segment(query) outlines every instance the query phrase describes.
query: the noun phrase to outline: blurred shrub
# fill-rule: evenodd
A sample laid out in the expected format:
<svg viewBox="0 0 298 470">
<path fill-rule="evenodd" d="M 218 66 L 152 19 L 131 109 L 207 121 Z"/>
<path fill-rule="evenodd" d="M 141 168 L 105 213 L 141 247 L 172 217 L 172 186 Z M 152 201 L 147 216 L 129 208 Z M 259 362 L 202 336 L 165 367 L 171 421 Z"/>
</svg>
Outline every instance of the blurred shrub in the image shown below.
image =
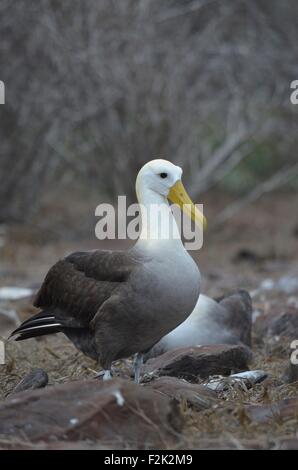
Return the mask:
<svg viewBox="0 0 298 470">
<path fill-rule="evenodd" d="M 297 77 L 296 50 L 298 39 L 298 3 L 293 0 L 287 2 L 259 0 L 216 1 L 204 0 L 66 0 L 17 0 L 0 0 L 0 47 L 1 79 L 6 83 L 6 105 L 0 107 L 0 220 L 21 220 L 38 210 L 43 199 L 60 188 L 96 190 L 106 197 L 127 193 L 133 199 L 135 174 L 144 162 L 160 156 L 182 164 L 193 197 L 222 181 L 225 188 L 244 188 L 265 177 L 278 167 L 295 159 L 297 143 L 297 108 L 290 103 L 290 82 Z"/>
</svg>

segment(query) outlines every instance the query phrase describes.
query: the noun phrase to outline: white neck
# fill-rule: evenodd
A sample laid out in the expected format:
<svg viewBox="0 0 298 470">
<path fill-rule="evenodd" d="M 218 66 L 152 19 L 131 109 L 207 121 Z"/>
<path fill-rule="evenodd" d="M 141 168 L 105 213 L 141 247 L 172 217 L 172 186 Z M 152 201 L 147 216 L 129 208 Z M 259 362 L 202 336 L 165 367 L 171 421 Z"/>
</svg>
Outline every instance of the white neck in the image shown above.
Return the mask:
<svg viewBox="0 0 298 470">
<path fill-rule="evenodd" d="M 138 243 L 142 243 L 142 241 L 146 241 L 146 244 L 150 243 L 150 246 L 158 244 L 162 241 L 166 241 L 168 246 L 170 241 L 170 245 L 173 246 L 173 244 L 183 246 L 177 225 L 166 197 L 159 194 L 147 188 L 142 188 L 138 193 L 138 201 L 140 206 L 141 222 L 141 231 Z"/>
</svg>

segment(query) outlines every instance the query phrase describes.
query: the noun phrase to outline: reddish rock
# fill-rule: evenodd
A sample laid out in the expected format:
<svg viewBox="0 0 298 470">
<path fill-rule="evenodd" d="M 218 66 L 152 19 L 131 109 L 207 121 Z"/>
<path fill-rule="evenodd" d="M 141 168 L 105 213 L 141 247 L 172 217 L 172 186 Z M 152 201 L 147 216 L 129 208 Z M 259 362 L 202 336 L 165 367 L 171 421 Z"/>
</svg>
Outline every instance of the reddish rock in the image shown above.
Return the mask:
<svg viewBox="0 0 298 470">
<path fill-rule="evenodd" d="M 298 450 L 298 439 L 296 438 L 283 438 L 281 439 L 276 441 L 273 449 L 276 450 Z"/>
<path fill-rule="evenodd" d="M 281 422 L 288 419 L 298 419 L 298 397 L 293 397 L 276 402 L 269 405 L 251 405 L 246 407 L 246 413 L 249 418 L 253 421 L 259 423 L 264 423 L 268 422 L 273 421 Z"/>
<path fill-rule="evenodd" d="M 194 408 L 198 411 L 209 408 L 217 403 L 217 397 L 216 393 L 201 385 L 197 384 L 192 384 L 184 380 L 173 377 L 161 377 L 143 385 L 171 398 L 173 398 Z"/>
<path fill-rule="evenodd" d="M 45 442 L 41 441 L 35 442 L 31 442 L 19 440 L 12 440 L 8 442 L 2 443 L 0 437 L 0 450 L 95 450 L 106 449 L 106 447 L 102 447 L 94 442 L 88 441 L 65 441 L 65 440 L 50 442 Z"/>
<path fill-rule="evenodd" d="M 292 364 L 290 361 L 288 367 L 289 368 L 287 368 L 283 378 L 285 383 L 291 383 L 298 382 L 298 364 Z"/>
<path fill-rule="evenodd" d="M 120 379 L 114 379 L 110 381 L 102 382 L 97 380 L 79 381 L 39 390 L 23 392 L 10 398 L 0 405 L 0 435 L 9 442 L 26 441 L 32 443 L 52 443 L 50 447 L 54 448 L 57 441 L 96 441 L 103 448 L 162 448 L 168 446 L 176 437 L 182 426 L 182 418 L 176 402 L 157 392 Z"/>
<path fill-rule="evenodd" d="M 206 346 L 200 346 L 178 349 L 169 351 L 155 358 L 148 360 L 143 367 L 143 374 L 151 376 L 172 376 L 182 378 L 191 381 L 195 381 L 199 378 L 205 379 L 212 375 L 229 375 L 233 372 L 244 371 L 248 369 L 248 362 L 251 357 L 251 353 L 249 349 L 243 346 L 229 345 L 210 345 Z"/>
<path fill-rule="evenodd" d="M 293 437 L 292 438 L 288 437 L 272 438 L 260 435 L 258 439 L 245 439 L 238 437 L 231 436 L 230 439 L 226 437 L 215 438 L 211 439 L 206 438 L 201 439 L 196 448 L 204 450 L 298 450 L 298 440 Z"/>
</svg>

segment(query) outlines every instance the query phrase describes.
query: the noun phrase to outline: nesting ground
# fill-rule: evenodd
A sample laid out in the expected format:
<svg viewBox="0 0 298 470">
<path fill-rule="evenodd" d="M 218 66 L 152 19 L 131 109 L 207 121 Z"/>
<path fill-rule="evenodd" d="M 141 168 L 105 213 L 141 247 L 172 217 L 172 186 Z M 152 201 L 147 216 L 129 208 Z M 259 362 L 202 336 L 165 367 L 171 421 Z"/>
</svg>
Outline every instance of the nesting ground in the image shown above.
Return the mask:
<svg viewBox="0 0 298 470">
<path fill-rule="evenodd" d="M 290 345 L 288 339 L 282 336 L 273 340 L 256 335 L 257 316 L 285 310 L 290 304 L 298 309 L 298 286 L 295 282 L 298 278 L 298 222 L 297 199 L 294 195 L 284 193 L 264 197 L 257 205 L 244 209 L 240 215 L 206 234 L 202 250 L 194 254 L 203 278 L 203 293 L 215 297 L 235 288 L 245 288 L 253 294 L 254 312 L 253 350 L 254 356 L 251 368 L 265 370 L 269 375 L 267 380 L 248 391 L 230 390 L 222 395 L 221 406 L 198 412 L 185 406 L 182 411 L 186 419 L 183 433 L 177 446 L 181 448 L 246 448 L 273 447 L 278 444 L 286 446 L 297 441 L 298 411 L 284 420 L 275 420 L 261 424 L 249 419 L 243 410 L 246 404 L 269 404 L 285 398 L 298 396 L 298 382 L 286 383 L 285 375 L 289 362 Z M 92 377 L 98 369 L 97 364 L 80 354 L 62 334 L 59 334 L 18 343 L 8 343 L 6 354 L 6 365 L 0 367 L 0 400 L 5 400 L 18 382 L 34 367 L 41 367 L 49 373 L 50 385 Z M 0 270 L 0 286 L 23 286 L 38 287 L 49 267 L 59 258 L 72 251 L 104 247 L 94 239 L 82 239 L 75 241 L 63 241 L 63 233 L 59 239 L 44 243 L 39 243 L 38 229 L 34 228 L 34 236 L 30 236 L 31 226 L 15 226 L 8 229 L 2 250 Z M 34 312 L 30 300 L 2 304 L 3 308 L 16 310 L 22 321 Z M 211 227 L 212 219 L 218 209 L 218 200 L 225 204 L 218 194 L 204 204 Z M 39 237 L 44 241 L 47 235 L 43 232 Z"/>
</svg>

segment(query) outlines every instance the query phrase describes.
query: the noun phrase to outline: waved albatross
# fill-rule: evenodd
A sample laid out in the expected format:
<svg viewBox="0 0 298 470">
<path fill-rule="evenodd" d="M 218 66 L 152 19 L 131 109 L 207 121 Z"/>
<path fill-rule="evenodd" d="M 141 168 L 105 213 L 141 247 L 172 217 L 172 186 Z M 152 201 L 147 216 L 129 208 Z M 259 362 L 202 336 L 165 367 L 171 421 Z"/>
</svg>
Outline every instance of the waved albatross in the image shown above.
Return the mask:
<svg viewBox="0 0 298 470">
<path fill-rule="evenodd" d="M 194 308 L 200 293 L 200 273 L 198 267 L 184 247 L 168 201 L 178 204 L 199 226 L 205 226 L 205 218 L 192 202 L 186 192 L 181 181 L 182 172 L 181 168 L 165 160 L 158 159 L 149 162 L 142 167 L 137 176 L 136 183 L 136 192 L 141 214 L 141 230 L 139 238 L 134 247 L 126 251 L 103 251 L 75 252 L 58 261 L 48 272 L 33 304 L 42 310 L 26 321 L 11 334 L 17 341 L 42 335 L 63 332 L 83 353 L 99 361 L 104 370 L 104 380 L 111 378 L 111 366 L 113 361 L 135 355 L 134 367 L 135 381 L 138 382 L 144 353 L 151 349 L 161 338 L 175 328 L 187 318 Z M 145 217 L 149 212 L 151 204 L 157 205 L 161 217 Z M 172 228 L 172 234 L 167 237 L 169 223 Z"/>
<path fill-rule="evenodd" d="M 252 300 L 248 292 L 242 289 L 231 292 L 219 299 L 215 300 L 201 293 L 193 311 L 184 322 L 170 332 L 157 343 L 153 347 L 145 356 L 145 360 L 159 355 L 165 352 L 175 349 L 200 345 L 221 344 L 238 344 L 251 347 L 252 304 Z"/>
</svg>

